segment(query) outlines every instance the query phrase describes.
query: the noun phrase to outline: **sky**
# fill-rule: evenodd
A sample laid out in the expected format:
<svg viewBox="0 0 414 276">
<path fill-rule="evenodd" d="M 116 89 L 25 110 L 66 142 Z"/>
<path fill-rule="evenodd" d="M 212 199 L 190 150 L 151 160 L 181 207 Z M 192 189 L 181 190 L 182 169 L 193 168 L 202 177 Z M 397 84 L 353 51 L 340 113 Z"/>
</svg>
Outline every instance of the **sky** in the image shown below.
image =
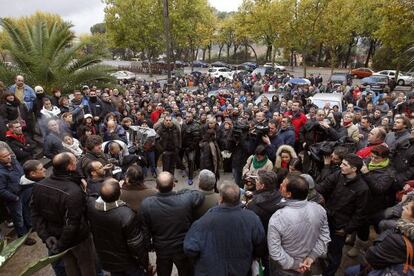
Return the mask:
<svg viewBox="0 0 414 276">
<path fill-rule="evenodd" d="M 104 18 L 104 5 L 101 0 L 19 0 L 0 0 L 0 6 L 4 7 L 0 9 L 0 17 L 17 17 L 30 15 L 37 11 L 41 11 L 55 13 L 59 14 L 65 21 L 69 21 L 74 25 L 73 29 L 77 34 L 88 33 L 91 26 L 97 23 L 103 22 Z M 211 6 L 215 7 L 218 11 L 236 11 L 241 4 L 243 0 L 208 0 Z"/>
</svg>

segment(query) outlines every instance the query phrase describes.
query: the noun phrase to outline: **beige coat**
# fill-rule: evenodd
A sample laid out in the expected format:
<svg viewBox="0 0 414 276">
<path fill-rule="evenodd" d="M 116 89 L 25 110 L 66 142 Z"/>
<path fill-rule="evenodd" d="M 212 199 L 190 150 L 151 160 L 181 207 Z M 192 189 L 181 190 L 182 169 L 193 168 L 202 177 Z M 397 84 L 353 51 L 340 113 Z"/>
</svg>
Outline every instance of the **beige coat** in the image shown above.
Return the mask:
<svg viewBox="0 0 414 276">
<path fill-rule="evenodd" d="M 269 172 L 273 170 L 273 166 L 272 162 L 268 159 L 264 166 L 258 169 L 255 169 L 253 165 L 253 159 L 254 155 L 251 155 L 247 160 L 246 164 L 243 168 L 243 172 L 242 175 L 245 176 L 246 174 L 253 175 L 257 175 L 259 170 L 269 171 Z"/>
</svg>

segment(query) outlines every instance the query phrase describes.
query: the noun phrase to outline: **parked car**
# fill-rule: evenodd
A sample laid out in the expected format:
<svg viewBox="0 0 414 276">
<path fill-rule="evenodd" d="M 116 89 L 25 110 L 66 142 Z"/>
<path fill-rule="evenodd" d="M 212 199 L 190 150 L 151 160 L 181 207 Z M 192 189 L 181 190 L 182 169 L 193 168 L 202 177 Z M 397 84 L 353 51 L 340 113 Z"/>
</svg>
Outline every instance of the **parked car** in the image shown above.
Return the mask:
<svg viewBox="0 0 414 276">
<path fill-rule="evenodd" d="M 225 79 L 233 79 L 234 73 L 235 72 L 226 67 L 213 67 L 208 69 L 208 73 L 210 76 L 214 78 L 219 78 L 221 82 L 222 81 Z"/>
<path fill-rule="evenodd" d="M 260 74 L 261 76 L 268 75 L 272 75 L 274 74 L 274 70 L 273 67 L 259 67 L 255 69 L 252 73 L 252 75 L 256 75 Z"/>
<path fill-rule="evenodd" d="M 343 95 L 340 93 L 317 93 L 309 98 L 311 99 L 311 100 L 313 104 L 314 104 L 319 107 L 317 108 L 323 109 L 326 103 L 329 102 L 331 107 L 335 105 L 337 105 L 338 106 L 340 111 L 342 111 L 342 103 Z"/>
<path fill-rule="evenodd" d="M 352 70 L 351 71 L 351 75 L 355 78 L 363 78 L 371 76 L 371 75 L 375 72 L 368 68 L 357 68 Z"/>
<path fill-rule="evenodd" d="M 190 73 L 192 76 L 198 79 L 199 78 L 202 76 L 202 73 L 198 71 L 194 71 Z"/>
<path fill-rule="evenodd" d="M 401 86 L 407 85 L 411 85 L 414 81 L 414 77 L 406 75 L 402 72 L 399 72 L 398 77 L 398 81 L 397 79 L 396 83 Z M 383 70 L 373 74 L 376 75 L 383 75 L 387 76 L 391 79 L 394 79 L 395 81 L 396 72 L 398 71 L 394 70 Z"/>
<path fill-rule="evenodd" d="M 254 69 L 253 69 L 247 65 L 243 64 L 238 65 L 234 66 L 233 65 L 233 70 L 237 71 L 235 72 L 238 73 L 242 71 L 247 71 L 251 73 Z"/>
<path fill-rule="evenodd" d="M 207 65 L 209 64 L 202 61 L 197 60 L 192 62 L 193 66 L 193 67 L 208 68 L 209 65 Z"/>
<path fill-rule="evenodd" d="M 134 81 L 136 78 L 136 74 L 132 72 L 128 71 L 118 71 L 110 74 L 111 76 L 116 78 L 119 81 Z"/>
<path fill-rule="evenodd" d="M 361 83 L 363 88 L 365 89 L 369 86 L 371 89 L 372 90 L 377 93 L 383 93 L 384 88 L 388 86 L 389 82 L 389 80 L 388 76 L 382 75 L 373 75 L 369 77 L 367 77 L 362 79 Z"/>
<path fill-rule="evenodd" d="M 352 77 L 349 73 L 341 72 L 333 72 L 331 76 L 330 77 L 329 82 L 333 85 L 338 85 L 336 84 L 343 85 L 351 85 L 352 83 Z"/>
<path fill-rule="evenodd" d="M 252 71 L 258 67 L 257 63 L 251 62 L 245 62 L 240 65 L 245 65 L 249 67 L 251 71 Z"/>
<path fill-rule="evenodd" d="M 230 67 L 227 63 L 219 61 L 217 61 L 210 64 L 212 65 L 210 66 L 215 67 L 225 67 L 230 68 Z"/>
<path fill-rule="evenodd" d="M 277 63 L 267 63 L 262 66 L 267 67 L 271 67 L 277 72 L 281 72 L 286 71 L 286 67 Z"/>
</svg>

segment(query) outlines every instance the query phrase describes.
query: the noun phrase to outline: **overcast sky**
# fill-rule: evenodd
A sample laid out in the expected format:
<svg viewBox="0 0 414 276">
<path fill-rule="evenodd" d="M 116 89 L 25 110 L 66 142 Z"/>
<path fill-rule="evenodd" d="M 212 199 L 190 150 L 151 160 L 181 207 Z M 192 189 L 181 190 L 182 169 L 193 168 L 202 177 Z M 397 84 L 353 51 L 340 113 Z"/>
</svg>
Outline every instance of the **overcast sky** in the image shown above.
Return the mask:
<svg viewBox="0 0 414 276">
<path fill-rule="evenodd" d="M 103 22 L 104 16 L 104 5 L 101 0 L 19 0 L 0 0 L 0 17 L 13 17 L 26 16 L 32 14 L 37 11 L 56 13 L 62 16 L 65 21 L 70 21 L 74 26 L 74 30 L 77 34 L 84 33 L 88 33 L 91 26 L 97 23 Z M 221 11 L 236 11 L 243 0 L 208 0 L 212 6 Z"/>
</svg>

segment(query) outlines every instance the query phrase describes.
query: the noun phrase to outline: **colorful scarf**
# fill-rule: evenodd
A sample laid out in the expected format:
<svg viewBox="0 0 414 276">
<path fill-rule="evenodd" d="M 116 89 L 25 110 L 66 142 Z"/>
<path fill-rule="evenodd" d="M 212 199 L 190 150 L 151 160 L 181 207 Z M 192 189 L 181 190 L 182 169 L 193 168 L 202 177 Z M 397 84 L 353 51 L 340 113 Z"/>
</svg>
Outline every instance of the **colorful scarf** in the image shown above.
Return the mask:
<svg viewBox="0 0 414 276">
<path fill-rule="evenodd" d="M 381 169 L 387 167 L 389 164 L 389 160 L 388 158 L 383 161 L 379 163 L 375 164 L 372 163 L 372 161 L 368 164 L 368 168 L 370 171 L 373 170 Z"/>
<path fill-rule="evenodd" d="M 253 156 L 253 160 L 252 161 L 254 169 L 256 169 L 256 170 L 263 167 L 266 163 L 268 160 L 268 158 L 265 154 L 265 158 L 263 160 L 259 161 L 256 158 L 256 156 Z"/>
</svg>

